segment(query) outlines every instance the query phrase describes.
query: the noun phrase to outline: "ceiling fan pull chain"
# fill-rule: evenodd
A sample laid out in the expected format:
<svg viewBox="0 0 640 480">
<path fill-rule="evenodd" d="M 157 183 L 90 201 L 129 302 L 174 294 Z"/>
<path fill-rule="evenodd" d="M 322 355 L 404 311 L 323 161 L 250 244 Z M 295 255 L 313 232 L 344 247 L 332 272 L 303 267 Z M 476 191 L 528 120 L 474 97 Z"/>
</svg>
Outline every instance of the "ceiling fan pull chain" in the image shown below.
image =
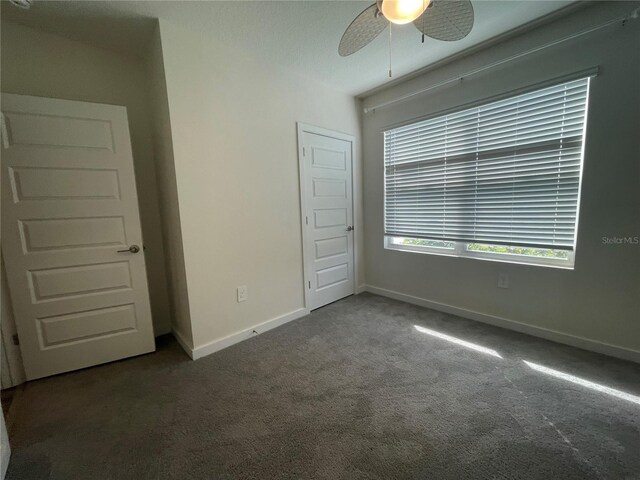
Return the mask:
<svg viewBox="0 0 640 480">
<path fill-rule="evenodd" d="M 422 31 L 421 29 L 422 36 L 421 41 L 423 45 L 425 41 L 425 36 L 424 32 L 425 28 L 425 22 L 426 6 L 425 4 L 426 0 L 423 0 L 423 4 L 422 23 Z"/>
<path fill-rule="evenodd" d="M 388 74 L 390 79 L 392 76 L 392 23 L 390 23 L 389 26 L 389 70 Z"/>
</svg>

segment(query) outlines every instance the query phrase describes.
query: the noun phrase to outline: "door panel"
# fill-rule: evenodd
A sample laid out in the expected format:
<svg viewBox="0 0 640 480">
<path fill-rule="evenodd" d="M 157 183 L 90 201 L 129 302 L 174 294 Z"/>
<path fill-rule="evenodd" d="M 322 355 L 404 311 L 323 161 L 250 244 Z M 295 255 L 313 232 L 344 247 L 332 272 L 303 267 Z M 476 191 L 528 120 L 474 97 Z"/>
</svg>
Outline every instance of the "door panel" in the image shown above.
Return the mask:
<svg viewBox="0 0 640 480">
<path fill-rule="evenodd" d="M 8 94 L 2 94 L 3 129 L 2 172 L 2 245 L 25 370 L 28 380 L 152 351 L 155 347 L 152 327 L 143 250 L 135 254 L 125 250 L 132 244 L 142 246 L 141 232 L 126 109 L 122 107 Z"/>
<path fill-rule="evenodd" d="M 307 282 L 309 308 L 314 309 L 355 293 L 354 282 L 354 270 L 353 231 L 349 229 L 353 224 L 352 173 L 352 157 L 351 142 L 325 135 L 304 131 L 301 136 L 303 159 L 302 180 L 304 188 L 305 232 L 305 268 L 308 277 Z"/>
<path fill-rule="evenodd" d="M 313 193 L 316 198 L 324 197 L 331 198 L 346 198 L 347 194 L 347 183 L 345 179 L 313 178 Z"/>
<path fill-rule="evenodd" d="M 6 110 L 5 119 L 7 126 L 7 142 L 9 146 L 45 146 L 105 149 L 113 152 L 113 137 L 110 120 L 105 119 L 87 118 L 68 116 L 63 113 L 46 112 L 25 112 Z"/>
<path fill-rule="evenodd" d="M 25 200 L 42 200 L 65 199 L 72 200 L 103 199 L 120 200 L 117 170 L 64 169 L 60 168 L 10 168 L 9 173 L 15 203 Z"/>
<path fill-rule="evenodd" d="M 32 301 L 36 303 L 64 297 L 70 297 L 92 293 L 105 293 L 115 290 L 128 289 L 132 288 L 129 263 L 125 261 L 102 264 L 98 264 L 29 271 L 30 279 L 30 285 L 32 289 Z"/>
<path fill-rule="evenodd" d="M 329 267 L 316 270 L 316 275 L 317 287 L 319 290 L 331 286 L 338 285 L 349 280 L 349 267 L 348 263 L 342 263 L 344 264 L 334 265 Z"/>
<path fill-rule="evenodd" d="M 42 318 L 38 318 L 39 324 L 41 348 L 45 349 L 54 346 L 117 333 L 135 331 L 136 323 L 135 306 L 131 304 L 114 307 L 101 308 L 90 311 Z"/>
<path fill-rule="evenodd" d="M 125 247 L 126 238 L 123 217 L 103 217 L 101 218 L 65 218 L 18 220 L 18 226 L 21 236 L 23 253 L 27 254 L 38 251 L 54 251 L 58 250 L 111 246 Z"/>
<path fill-rule="evenodd" d="M 317 230 L 335 227 L 342 227 L 346 228 L 348 226 L 347 217 L 347 208 L 322 209 L 314 209 L 313 212 L 315 229 Z M 319 198 L 315 196 L 316 204 Z"/>
<path fill-rule="evenodd" d="M 318 260 L 334 256 L 348 254 L 348 237 L 345 233 L 345 235 L 337 237 L 319 240 L 315 240 L 315 258 Z"/>
</svg>

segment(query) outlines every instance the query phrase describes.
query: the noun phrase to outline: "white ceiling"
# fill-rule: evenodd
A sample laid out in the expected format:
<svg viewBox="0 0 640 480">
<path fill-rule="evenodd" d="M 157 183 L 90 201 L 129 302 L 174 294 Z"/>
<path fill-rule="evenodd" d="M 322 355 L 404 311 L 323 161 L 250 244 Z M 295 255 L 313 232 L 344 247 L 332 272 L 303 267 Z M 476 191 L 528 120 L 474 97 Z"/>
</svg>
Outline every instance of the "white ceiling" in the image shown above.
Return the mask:
<svg viewBox="0 0 640 480">
<path fill-rule="evenodd" d="M 356 96 L 388 82 L 389 48 L 388 32 L 384 32 L 370 44 L 350 57 L 338 56 L 337 47 L 344 30 L 361 11 L 374 2 L 368 1 L 224 1 L 35 1 L 34 6 L 25 12 L 2 0 L 2 18 L 130 55 L 143 56 L 157 18 L 164 18 L 183 27 L 201 31 L 223 45 L 230 44 L 250 52 L 275 65 L 296 71 L 301 75 L 314 78 L 336 89 Z M 473 0 L 476 18 L 475 25 L 469 36 L 459 42 L 444 42 L 428 39 L 422 45 L 419 32 L 411 25 L 393 27 L 393 65 L 394 79 L 403 76 L 513 29 L 524 25 L 568 6 L 574 0 Z"/>
</svg>

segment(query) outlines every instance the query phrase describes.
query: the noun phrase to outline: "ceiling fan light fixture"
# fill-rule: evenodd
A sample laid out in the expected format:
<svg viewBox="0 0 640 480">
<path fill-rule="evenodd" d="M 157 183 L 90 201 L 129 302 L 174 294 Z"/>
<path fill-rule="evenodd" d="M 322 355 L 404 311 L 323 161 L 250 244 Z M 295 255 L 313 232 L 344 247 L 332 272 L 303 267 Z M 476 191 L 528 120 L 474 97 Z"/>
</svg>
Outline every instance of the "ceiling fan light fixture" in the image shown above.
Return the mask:
<svg viewBox="0 0 640 480">
<path fill-rule="evenodd" d="M 30 8 L 32 6 L 33 0 L 9 0 L 9 2 L 15 6 L 25 10 Z"/>
<path fill-rule="evenodd" d="M 379 4 L 379 8 L 386 19 L 395 24 L 401 25 L 410 23 L 417 19 L 424 12 L 431 2 L 433 0 L 382 0 Z"/>
</svg>

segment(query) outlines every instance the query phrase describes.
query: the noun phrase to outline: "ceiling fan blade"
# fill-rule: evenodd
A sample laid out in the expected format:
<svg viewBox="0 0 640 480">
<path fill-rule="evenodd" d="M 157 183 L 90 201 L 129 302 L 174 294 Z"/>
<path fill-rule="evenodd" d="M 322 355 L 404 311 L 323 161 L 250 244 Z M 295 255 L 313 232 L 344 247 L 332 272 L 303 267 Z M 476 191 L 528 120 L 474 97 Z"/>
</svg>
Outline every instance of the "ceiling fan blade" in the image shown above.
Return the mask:
<svg viewBox="0 0 640 480">
<path fill-rule="evenodd" d="M 431 5 L 428 7 L 423 15 L 414 21 L 416 28 L 426 35 L 437 40 L 450 41 L 460 40 L 465 37 L 471 32 L 474 22 L 474 10 L 470 0 L 433 0 Z"/>
<path fill-rule="evenodd" d="M 339 44 L 338 51 L 339 55 L 344 57 L 353 54 L 374 40 L 387 26 L 389 22 L 382 14 L 378 14 L 378 9 L 377 4 L 373 4 L 358 15 L 346 29 Z"/>
</svg>

